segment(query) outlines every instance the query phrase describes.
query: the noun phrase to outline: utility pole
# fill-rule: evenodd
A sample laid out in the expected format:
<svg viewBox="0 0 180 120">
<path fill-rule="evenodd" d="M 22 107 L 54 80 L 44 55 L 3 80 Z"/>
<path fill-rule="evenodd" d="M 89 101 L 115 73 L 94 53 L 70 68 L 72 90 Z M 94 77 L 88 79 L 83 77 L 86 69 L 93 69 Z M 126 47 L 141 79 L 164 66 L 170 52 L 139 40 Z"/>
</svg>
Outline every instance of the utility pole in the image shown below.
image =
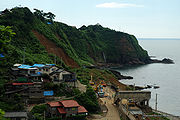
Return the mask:
<svg viewBox="0 0 180 120">
<path fill-rule="evenodd" d="M 54 58 L 54 62 L 56 65 L 56 54 Z"/>
<path fill-rule="evenodd" d="M 155 107 L 156 112 L 157 110 L 157 92 L 156 94 L 156 98 Z"/>
<path fill-rule="evenodd" d="M 45 110 L 44 113 L 44 120 L 47 118 L 45 118 L 46 114 L 45 116 Z"/>
<path fill-rule="evenodd" d="M 60 64 L 62 68 L 62 61 L 63 61 L 61 56 L 61 64 Z"/>
<path fill-rule="evenodd" d="M 24 48 L 23 59 L 23 65 L 25 62 L 25 51 L 26 47 L 22 47 Z"/>
</svg>

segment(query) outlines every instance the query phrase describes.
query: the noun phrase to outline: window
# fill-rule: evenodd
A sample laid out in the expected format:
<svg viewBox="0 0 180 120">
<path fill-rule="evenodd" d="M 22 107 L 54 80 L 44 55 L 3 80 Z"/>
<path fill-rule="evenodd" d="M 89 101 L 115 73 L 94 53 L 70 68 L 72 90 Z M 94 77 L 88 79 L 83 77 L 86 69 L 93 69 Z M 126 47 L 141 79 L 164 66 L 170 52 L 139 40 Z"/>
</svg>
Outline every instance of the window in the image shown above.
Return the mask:
<svg viewBox="0 0 180 120">
<path fill-rule="evenodd" d="M 72 111 L 75 111 L 75 108 L 72 108 Z"/>
</svg>

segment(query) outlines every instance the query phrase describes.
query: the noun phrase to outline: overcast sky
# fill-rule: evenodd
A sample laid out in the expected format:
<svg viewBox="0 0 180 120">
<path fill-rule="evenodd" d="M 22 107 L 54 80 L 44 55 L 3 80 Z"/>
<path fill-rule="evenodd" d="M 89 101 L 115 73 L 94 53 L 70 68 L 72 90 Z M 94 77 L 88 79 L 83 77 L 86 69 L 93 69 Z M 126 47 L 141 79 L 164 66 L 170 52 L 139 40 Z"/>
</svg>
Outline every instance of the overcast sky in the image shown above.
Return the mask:
<svg viewBox="0 0 180 120">
<path fill-rule="evenodd" d="M 180 0 L 0 0 L 0 10 L 4 10 L 6 8 L 10 9 L 17 6 L 28 7 L 32 10 L 35 8 L 42 10 L 45 12 L 53 12 L 56 16 L 56 21 L 60 21 L 72 26 L 80 27 L 83 25 L 93 25 L 97 23 L 101 24 L 102 26 L 117 30 L 118 31 L 123 31 L 128 33 L 133 34 L 137 37 L 142 38 L 180 38 Z"/>
</svg>

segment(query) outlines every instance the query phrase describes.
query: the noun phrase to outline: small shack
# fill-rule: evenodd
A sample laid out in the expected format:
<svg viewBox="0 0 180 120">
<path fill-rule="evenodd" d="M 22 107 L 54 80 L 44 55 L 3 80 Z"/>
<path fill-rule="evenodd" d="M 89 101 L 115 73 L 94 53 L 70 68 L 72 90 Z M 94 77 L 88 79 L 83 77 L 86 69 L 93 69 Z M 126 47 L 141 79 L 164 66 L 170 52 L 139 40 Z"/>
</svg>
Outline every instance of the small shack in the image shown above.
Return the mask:
<svg viewBox="0 0 180 120">
<path fill-rule="evenodd" d="M 28 120 L 28 117 L 27 112 L 5 112 L 5 113 L 4 117 L 8 119 L 9 120 L 9 119 L 12 120 Z"/>
</svg>

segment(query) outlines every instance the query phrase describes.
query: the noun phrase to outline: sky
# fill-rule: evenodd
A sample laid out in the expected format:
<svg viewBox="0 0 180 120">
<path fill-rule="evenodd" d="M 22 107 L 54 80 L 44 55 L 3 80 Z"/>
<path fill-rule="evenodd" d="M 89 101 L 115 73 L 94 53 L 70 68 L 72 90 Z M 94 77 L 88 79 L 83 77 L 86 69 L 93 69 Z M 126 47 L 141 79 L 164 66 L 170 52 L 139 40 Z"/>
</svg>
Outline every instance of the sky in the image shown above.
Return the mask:
<svg viewBox="0 0 180 120">
<path fill-rule="evenodd" d="M 180 38 L 180 0 L 0 0 L 0 12 L 6 8 L 10 9 L 14 7 L 28 7 L 33 11 L 34 7 L 45 12 L 51 12 L 56 15 L 55 20 L 61 22 L 65 23 L 72 26 L 76 26 L 78 28 L 84 25 L 88 26 L 89 25 L 94 25 L 98 23 L 105 27 L 118 31 L 126 32 L 127 33 L 132 34 L 139 38 Z"/>
</svg>

